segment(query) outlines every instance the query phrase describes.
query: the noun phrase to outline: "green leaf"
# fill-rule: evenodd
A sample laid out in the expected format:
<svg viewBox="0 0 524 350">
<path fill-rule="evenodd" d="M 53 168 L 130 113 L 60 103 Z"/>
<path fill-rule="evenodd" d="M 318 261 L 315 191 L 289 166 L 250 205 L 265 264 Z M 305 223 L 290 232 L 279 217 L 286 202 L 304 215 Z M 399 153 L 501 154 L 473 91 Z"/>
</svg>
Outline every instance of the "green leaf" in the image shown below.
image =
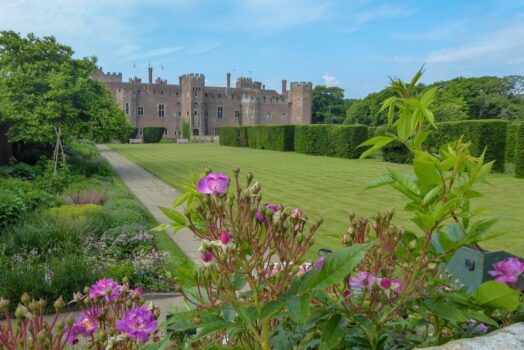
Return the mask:
<svg viewBox="0 0 524 350">
<path fill-rule="evenodd" d="M 300 296 L 294 296 L 290 297 L 287 301 L 287 306 L 291 317 L 295 322 L 300 323 L 304 321 L 307 315 L 309 308 L 311 300 L 311 294 L 307 293 Z"/>
<path fill-rule="evenodd" d="M 473 297 L 475 301 L 482 306 L 505 310 L 511 312 L 516 310 L 519 304 L 519 292 L 515 289 L 511 288 L 505 284 L 495 281 L 489 281 L 481 284 L 475 291 Z"/>
<path fill-rule="evenodd" d="M 413 163 L 414 167 L 415 174 L 419 183 L 432 187 L 441 183 L 442 181 L 440 174 L 439 174 L 437 166 L 439 162 L 436 158 L 425 152 L 419 151 L 415 151 L 415 155 Z"/>
<path fill-rule="evenodd" d="M 346 276 L 350 274 L 363 258 L 368 250 L 372 247 L 373 243 L 360 244 L 357 244 L 344 248 L 338 250 L 328 255 L 325 260 L 321 269 L 314 271 L 305 277 L 302 289 L 305 292 L 312 289 L 326 288 L 333 284 L 338 283 Z"/>
<path fill-rule="evenodd" d="M 493 238 L 499 235 L 499 233 L 490 234 L 490 230 L 497 221 L 496 219 L 488 219 L 486 220 L 482 220 L 478 221 L 471 225 L 470 229 L 465 238 L 465 243 L 473 243 L 478 242 L 484 240 Z"/>
<path fill-rule="evenodd" d="M 176 210 L 174 209 L 163 207 L 159 207 L 164 214 L 165 215 L 170 219 L 177 223 L 177 224 L 185 226 L 187 224 L 186 219 L 183 215 Z"/>
<path fill-rule="evenodd" d="M 416 183 L 412 180 L 405 176 L 391 169 L 388 169 L 389 174 L 393 180 L 394 180 L 403 187 L 405 188 L 412 193 L 418 196 L 422 195 L 421 194 L 420 190 Z"/>
<path fill-rule="evenodd" d="M 424 196 L 422 204 L 425 205 L 426 205 L 429 203 L 436 197 L 440 194 L 441 190 L 441 188 L 440 184 L 439 184 L 431 190 Z"/>
<path fill-rule="evenodd" d="M 386 174 L 379 177 L 370 182 L 366 188 L 366 189 L 370 189 L 393 183 L 394 182 L 392 178 L 388 175 Z"/>
<path fill-rule="evenodd" d="M 368 156 L 381 149 L 394 140 L 393 138 L 386 136 L 377 136 L 359 145 L 358 147 L 370 146 L 371 145 L 372 147 L 364 152 L 360 157 L 360 159 L 364 159 L 368 157 Z"/>
<path fill-rule="evenodd" d="M 223 330 L 228 328 L 229 327 L 233 324 L 224 320 L 218 320 L 203 325 L 203 326 L 197 334 L 193 339 L 198 340 L 212 334 Z"/>
<path fill-rule="evenodd" d="M 268 318 L 279 312 L 285 306 L 285 302 L 281 300 L 272 300 L 263 306 L 258 317 L 259 321 L 263 321 Z"/>
<path fill-rule="evenodd" d="M 498 327 L 498 323 L 490 317 L 486 316 L 482 311 L 472 310 L 464 310 L 464 313 L 470 318 L 483 323 Z"/>
<path fill-rule="evenodd" d="M 329 350 L 335 348 L 339 344 L 343 337 L 345 332 L 345 322 L 340 315 L 333 315 L 328 321 L 322 332 L 321 340 L 319 350 Z"/>
<path fill-rule="evenodd" d="M 461 309 L 450 303 L 441 301 L 434 301 L 426 300 L 424 303 L 427 308 L 434 314 L 439 317 L 446 320 L 457 322 L 468 322 L 469 318 Z"/>
<path fill-rule="evenodd" d="M 177 208 L 179 206 L 187 200 L 192 196 L 194 196 L 194 192 L 185 192 L 176 199 L 173 203 L 173 208 Z"/>
</svg>

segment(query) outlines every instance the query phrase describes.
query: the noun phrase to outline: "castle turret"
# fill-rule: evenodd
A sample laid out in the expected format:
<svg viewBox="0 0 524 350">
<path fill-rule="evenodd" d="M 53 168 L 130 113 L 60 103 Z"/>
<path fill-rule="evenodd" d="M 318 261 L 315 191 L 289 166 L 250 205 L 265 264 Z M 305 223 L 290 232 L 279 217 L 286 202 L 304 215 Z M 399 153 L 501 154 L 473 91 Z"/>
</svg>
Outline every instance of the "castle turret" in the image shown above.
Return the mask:
<svg viewBox="0 0 524 350">
<path fill-rule="evenodd" d="M 204 102 L 205 78 L 204 74 L 197 74 L 193 73 L 180 76 L 180 85 L 182 93 L 182 118 L 191 124 L 191 133 L 193 136 L 208 135 L 208 123 L 205 114 Z"/>
<path fill-rule="evenodd" d="M 153 69 L 150 65 L 148 68 L 148 83 L 151 84 L 153 83 Z"/>
<path fill-rule="evenodd" d="M 281 95 L 285 97 L 287 93 L 287 80 L 283 79 L 285 80 L 282 80 L 281 85 Z"/>
<path fill-rule="evenodd" d="M 228 72 L 226 75 L 226 96 L 229 95 L 230 86 L 231 78 L 231 73 Z"/>
<path fill-rule="evenodd" d="M 291 124 L 311 124 L 311 104 L 312 82 L 291 82 L 290 87 L 289 101 L 291 104 L 291 113 L 290 120 Z"/>
</svg>

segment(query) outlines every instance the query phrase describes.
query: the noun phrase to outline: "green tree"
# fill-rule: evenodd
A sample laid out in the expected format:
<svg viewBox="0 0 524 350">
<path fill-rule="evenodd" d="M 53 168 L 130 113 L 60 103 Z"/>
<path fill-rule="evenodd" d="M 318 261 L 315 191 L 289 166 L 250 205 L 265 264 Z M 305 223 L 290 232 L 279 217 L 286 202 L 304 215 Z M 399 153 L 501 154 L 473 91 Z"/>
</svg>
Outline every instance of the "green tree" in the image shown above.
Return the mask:
<svg viewBox="0 0 524 350">
<path fill-rule="evenodd" d="M 344 120 L 347 107 L 351 101 L 344 100 L 344 89 L 337 87 L 330 87 L 319 85 L 312 90 L 312 123 L 317 124 L 342 124 Z"/>
<path fill-rule="evenodd" d="M 70 47 L 58 43 L 53 36 L 39 38 L 31 34 L 24 38 L 12 31 L 1 31 L 0 36 L 0 122 L 9 126 L 8 137 L 10 142 L 38 142 L 49 143 L 55 139 L 55 128 L 61 128 L 63 138 L 69 138 L 86 136 L 98 141 L 107 141 L 113 139 L 121 139 L 129 134 L 130 128 L 123 113 L 114 103 L 105 87 L 98 82 L 91 80 L 90 76 L 96 67 L 96 57 L 73 59 L 74 52 Z"/>
</svg>

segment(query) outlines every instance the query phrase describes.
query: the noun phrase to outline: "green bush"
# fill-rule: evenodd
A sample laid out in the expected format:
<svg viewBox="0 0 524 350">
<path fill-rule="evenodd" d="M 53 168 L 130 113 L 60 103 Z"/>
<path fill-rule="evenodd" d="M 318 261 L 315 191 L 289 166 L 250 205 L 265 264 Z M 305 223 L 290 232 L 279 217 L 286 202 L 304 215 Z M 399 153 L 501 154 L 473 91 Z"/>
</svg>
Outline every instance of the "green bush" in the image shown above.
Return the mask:
<svg viewBox="0 0 524 350">
<path fill-rule="evenodd" d="M 517 130 L 516 136 L 515 157 L 515 176 L 519 178 L 524 178 L 524 123 L 521 123 Z"/>
<path fill-rule="evenodd" d="M 111 218 L 112 227 L 125 225 L 138 224 L 147 225 L 147 216 L 143 208 L 137 201 L 133 199 L 117 198 L 108 201 L 104 203 L 103 208 L 104 213 Z"/>
<path fill-rule="evenodd" d="M 182 124 L 182 134 L 183 138 L 188 139 L 192 138 L 191 137 L 190 123 L 187 121 L 183 121 Z"/>
<path fill-rule="evenodd" d="M 471 154 L 478 157 L 486 148 L 486 161 L 496 160 L 493 166 L 494 171 L 500 172 L 504 171 L 506 136 L 507 138 L 507 121 L 499 120 L 468 120 L 466 121 L 445 122 L 437 124 L 437 128 L 428 139 L 427 143 L 433 150 L 437 150 L 441 145 L 445 144 L 457 139 L 463 134 L 465 140 L 471 142 Z"/>
<path fill-rule="evenodd" d="M 294 151 L 294 133 L 295 125 L 275 125 L 273 126 L 247 126 L 247 143 L 250 148 L 270 150 L 281 151 Z M 239 143 L 240 139 L 241 132 L 239 135 Z"/>
<path fill-rule="evenodd" d="M 515 159 L 516 147 L 516 139 L 517 131 L 519 127 L 520 123 L 509 123 L 508 125 L 506 139 L 505 157 L 505 161 L 508 163 L 514 163 Z"/>
<path fill-rule="evenodd" d="M 233 127 L 220 127 L 219 130 L 219 144 L 223 146 L 226 146 L 241 147 L 240 136 L 240 131 L 244 129 L 241 127 L 235 126 L 231 126 Z"/>
<path fill-rule="evenodd" d="M 112 169 L 108 162 L 103 158 L 102 158 L 95 145 L 90 141 L 83 140 L 69 143 L 64 148 L 68 157 L 69 168 L 72 173 L 79 174 L 88 177 L 96 175 L 101 176 L 108 177 L 112 176 Z"/>
<path fill-rule="evenodd" d="M 0 177 L 12 177 L 29 180 L 34 180 L 38 176 L 42 175 L 42 169 L 37 166 L 32 166 L 22 162 L 21 162 L 11 166 L 6 166 L 0 167 Z"/>
<path fill-rule="evenodd" d="M 10 191 L 6 191 L 2 190 L 0 193 L 0 228 L 6 225 L 17 221 L 22 218 L 25 213 L 27 209 L 22 199 L 14 194 Z"/>
<path fill-rule="evenodd" d="M 364 150 L 356 147 L 368 139 L 368 130 L 366 126 L 358 125 L 301 125 L 295 127 L 295 152 L 316 155 L 347 158 L 358 158 Z"/>
<path fill-rule="evenodd" d="M 144 127 L 143 130 L 143 139 L 144 143 L 159 143 L 163 136 L 165 131 L 165 128 L 161 127 Z"/>
</svg>

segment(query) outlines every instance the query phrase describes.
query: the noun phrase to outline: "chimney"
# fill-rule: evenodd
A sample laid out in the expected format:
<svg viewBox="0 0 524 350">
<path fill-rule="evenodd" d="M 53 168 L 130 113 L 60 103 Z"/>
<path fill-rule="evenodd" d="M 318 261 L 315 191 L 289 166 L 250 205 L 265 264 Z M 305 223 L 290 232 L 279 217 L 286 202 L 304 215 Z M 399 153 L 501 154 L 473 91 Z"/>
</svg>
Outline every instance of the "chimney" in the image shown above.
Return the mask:
<svg viewBox="0 0 524 350">
<path fill-rule="evenodd" d="M 148 68 L 148 80 L 149 84 L 152 84 L 153 82 L 153 69 L 150 65 Z"/>
<path fill-rule="evenodd" d="M 231 73 L 228 72 L 226 75 L 226 95 L 230 94 L 229 93 L 231 78 Z"/>
<path fill-rule="evenodd" d="M 281 91 L 282 96 L 286 96 L 287 90 L 287 80 L 283 79 L 285 80 L 282 80 L 282 93 Z"/>
</svg>

